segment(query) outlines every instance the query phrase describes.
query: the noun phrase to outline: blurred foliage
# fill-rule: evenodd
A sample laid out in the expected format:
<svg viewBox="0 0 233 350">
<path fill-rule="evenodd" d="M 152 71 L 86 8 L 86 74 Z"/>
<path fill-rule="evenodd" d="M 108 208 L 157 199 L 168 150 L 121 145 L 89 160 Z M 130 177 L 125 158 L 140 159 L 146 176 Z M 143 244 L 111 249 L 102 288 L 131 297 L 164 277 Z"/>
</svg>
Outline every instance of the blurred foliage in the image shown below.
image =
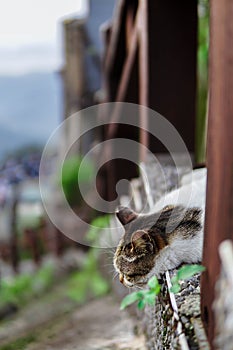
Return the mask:
<svg viewBox="0 0 233 350">
<path fill-rule="evenodd" d="M 109 291 L 109 287 L 107 282 L 101 275 L 98 268 L 98 263 L 99 251 L 95 248 L 91 248 L 87 254 L 84 264 L 83 269 L 80 271 L 73 273 L 69 281 L 68 286 L 68 290 L 67 295 L 73 300 L 79 303 L 84 303 L 88 299 L 92 297 L 98 297 L 104 295 Z"/>
<path fill-rule="evenodd" d="M 17 214 L 16 228 L 19 235 L 22 235 L 25 229 L 29 228 L 32 229 L 39 229 L 41 225 L 42 220 L 42 216 L 41 215 L 29 210 L 22 215 Z"/>
<path fill-rule="evenodd" d="M 79 187 L 79 184 L 83 186 L 87 189 L 89 184 L 93 181 L 94 177 L 94 168 L 93 163 L 85 159 L 86 160 L 82 160 L 82 158 L 78 156 L 74 156 L 65 160 L 62 169 L 62 187 L 66 198 L 68 202 L 71 206 L 79 205 L 81 202 L 81 195 Z M 82 167 L 81 165 L 82 162 Z"/>
<path fill-rule="evenodd" d="M 68 296 L 73 300 L 79 303 L 83 303 L 89 298 L 94 297 L 98 297 L 106 294 L 109 290 L 109 286 L 106 280 L 102 276 L 99 271 L 98 265 L 100 249 L 92 247 L 87 254 L 84 263 L 82 270 L 77 272 L 73 273 L 69 281 L 68 286 Z M 94 219 L 90 224 L 91 228 L 89 230 L 87 234 L 87 240 L 93 244 L 97 244 L 101 230 L 101 229 L 109 226 L 109 216 L 105 215 Z"/>
<path fill-rule="evenodd" d="M 48 264 L 47 266 L 43 267 L 33 274 L 21 274 L 14 277 L 8 278 L 2 278 L 0 288 L 0 307 L 4 307 L 6 305 L 10 304 L 14 304 L 18 306 L 22 306 L 28 299 L 36 296 L 47 290 L 52 284 L 54 280 L 54 268 Z"/>
<path fill-rule="evenodd" d="M 206 121 L 208 89 L 208 63 L 209 41 L 209 0 L 198 0 L 198 42 L 197 65 L 197 115 L 196 144 L 196 162 L 201 163 L 205 161 L 206 141 Z"/>
<path fill-rule="evenodd" d="M 95 244 L 98 239 L 101 232 L 101 229 L 108 227 L 109 227 L 110 223 L 110 219 L 109 215 L 104 215 L 96 218 L 91 222 L 89 231 L 87 232 L 86 237 L 89 243 Z"/>
<path fill-rule="evenodd" d="M 2 278 L 0 284 L 0 309 L 10 304 L 20 307 L 25 305 L 29 301 L 35 297 L 41 295 L 56 282 L 55 277 L 55 268 L 49 264 L 37 270 L 34 274 L 22 274 L 14 276 L 15 277 Z M 82 269 L 73 273 L 63 282 L 64 294 L 77 303 L 83 303 L 90 298 L 105 295 L 109 290 L 109 286 L 108 284 L 101 274 L 98 266 L 100 249 L 95 248 L 90 248 L 84 259 Z M 109 226 L 109 218 L 107 215 L 94 219 L 91 223 L 91 228 L 87 234 L 89 242 L 95 244 L 98 240 L 101 229 Z"/>
<path fill-rule="evenodd" d="M 29 335 L 24 337 L 16 340 L 9 344 L 0 346 L 0 350 L 25 350 L 28 345 L 36 341 L 36 339 L 35 335 L 31 334 Z"/>
</svg>

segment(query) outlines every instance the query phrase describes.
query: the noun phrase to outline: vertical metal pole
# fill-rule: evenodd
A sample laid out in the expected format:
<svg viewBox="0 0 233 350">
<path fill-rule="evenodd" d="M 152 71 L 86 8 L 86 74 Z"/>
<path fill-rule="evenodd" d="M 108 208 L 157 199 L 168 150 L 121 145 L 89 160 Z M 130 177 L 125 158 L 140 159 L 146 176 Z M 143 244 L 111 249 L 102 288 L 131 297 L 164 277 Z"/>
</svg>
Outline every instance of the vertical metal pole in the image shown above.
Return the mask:
<svg viewBox="0 0 233 350">
<path fill-rule="evenodd" d="M 148 43 L 148 0 L 141 0 L 139 4 L 140 18 L 138 26 L 139 42 L 139 104 L 148 107 L 149 105 L 149 74 Z M 146 109 L 143 107 L 140 111 L 140 134 L 139 138 L 140 144 L 148 148 L 149 144 L 148 132 L 144 130 L 148 128 L 148 114 Z M 140 161 L 146 161 L 146 149 L 141 147 L 140 149 L 139 156 Z"/>
<path fill-rule="evenodd" d="M 219 274 L 220 264 L 218 250 L 220 242 L 226 239 L 233 239 L 233 97 L 233 21 L 233 4 L 231 0 L 212 0 L 210 4 L 210 54 L 209 87 L 210 93 L 207 148 L 207 165 L 208 169 L 207 200 L 203 263 L 207 269 L 202 278 L 202 316 L 206 329 L 208 338 L 211 344 L 212 349 L 214 349 L 214 342 L 215 321 L 212 307 L 215 294 L 215 283 Z"/>
</svg>

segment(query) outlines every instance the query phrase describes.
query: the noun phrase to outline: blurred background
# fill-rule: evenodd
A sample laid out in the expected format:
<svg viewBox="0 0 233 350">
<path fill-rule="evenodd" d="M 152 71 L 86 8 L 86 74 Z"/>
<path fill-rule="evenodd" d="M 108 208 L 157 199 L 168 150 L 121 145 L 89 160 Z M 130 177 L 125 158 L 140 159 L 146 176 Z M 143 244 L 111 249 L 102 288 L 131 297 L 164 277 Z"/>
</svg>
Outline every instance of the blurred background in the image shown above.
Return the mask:
<svg viewBox="0 0 233 350">
<path fill-rule="evenodd" d="M 94 93 L 101 88 L 101 72 L 100 57 L 103 50 L 103 45 L 99 28 L 102 23 L 112 17 L 114 1 L 103 1 L 101 3 L 78 0 L 51 2 L 33 2 L 24 0 L 19 3 L 12 2 L 2 3 L 1 20 L 0 50 L 1 54 L 0 73 L 0 201 L 1 210 L 0 237 L 2 243 L 2 253 L 4 257 L 10 260 L 17 271 L 21 253 L 20 240 L 25 229 L 36 228 L 44 223 L 44 211 L 41 201 L 38 184 L 40 160 L 43 149 L 51 134 L 66 117 L 79 110 L 94 103 Z M 73 187 L 76 183 L 77 170 L 80 162 L 78 149 L 64 166 L 62 185 L 69 201 L 74 205 L 79 202 L 80 194 L 74 195 Z M 60 145 L 56 144 L 42 172 L 45 176 L 50 175 L 60 151 Z M 91 86 L 87 85 L 84 75 L 88 75 Z"/>
<path fill-rule="evenodd" d="M 42 148 L 51 133 L 61 120 L 62 114 L 62 91 L 59 73 L 64 63 L 62 35 L 62 18 L 76 12 L 82 6 L 81 1 L 53 2 L 40 2 L 22 1 L 18 3 L 10 1 L 1 5 L 1 35 L 0 40 L 1 62 L 0 70 L 1 108 L 1 159 L 12 151 L 28 145 Z"/>
</svg>

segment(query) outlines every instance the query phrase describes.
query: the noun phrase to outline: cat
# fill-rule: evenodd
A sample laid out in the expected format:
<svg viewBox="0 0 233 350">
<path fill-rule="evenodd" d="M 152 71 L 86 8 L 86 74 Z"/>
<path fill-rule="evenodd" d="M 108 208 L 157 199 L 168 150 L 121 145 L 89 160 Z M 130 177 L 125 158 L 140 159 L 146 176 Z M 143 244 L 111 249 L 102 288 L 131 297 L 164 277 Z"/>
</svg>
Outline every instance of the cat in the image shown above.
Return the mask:
<svg viewBox="0 0 233 350">
<path fill-rule="evenodd" d="M 194 179 L 190 184 L 184 179 L 184 185 L 179 189 L 172 191 L 158 201 L 155 206 L 154 211 L 148 214 L 138 214 L 127 207 L 119 207 L 116 213 L 117 217 L 124 228 L 125 232 L 119 243 L 114 256 L 114 265 L 115 269 L 119 274 L 119 280 L 127 287 L 144 286 L 153 275 L 159 277 L 168 270 L 173 269 L 184 263 L 197 263 L 201 261 L 202 257 L 203 235 L 203 228 L 205 204 L 206 172 L 202 170 L 194 173 Z"/>
</svg>

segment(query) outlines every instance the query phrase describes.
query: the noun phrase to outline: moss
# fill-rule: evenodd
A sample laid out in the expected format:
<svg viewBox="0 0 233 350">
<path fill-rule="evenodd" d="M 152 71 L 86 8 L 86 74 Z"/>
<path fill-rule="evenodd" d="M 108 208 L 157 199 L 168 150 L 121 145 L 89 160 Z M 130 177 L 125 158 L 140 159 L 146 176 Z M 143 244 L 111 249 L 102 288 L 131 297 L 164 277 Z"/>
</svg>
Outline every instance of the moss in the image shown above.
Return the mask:
<svg viewBox="0 0 233 350">
<path fill-rule="evenodd" d="M 31 343 L 36 341 L 36 336 L 32 334 L 31 334 L 27 336 L 16 340 L 8 344 L 0 346 L 0 350 L 22 350 L 26 349 L 26 346 Z"/>
</svg>

